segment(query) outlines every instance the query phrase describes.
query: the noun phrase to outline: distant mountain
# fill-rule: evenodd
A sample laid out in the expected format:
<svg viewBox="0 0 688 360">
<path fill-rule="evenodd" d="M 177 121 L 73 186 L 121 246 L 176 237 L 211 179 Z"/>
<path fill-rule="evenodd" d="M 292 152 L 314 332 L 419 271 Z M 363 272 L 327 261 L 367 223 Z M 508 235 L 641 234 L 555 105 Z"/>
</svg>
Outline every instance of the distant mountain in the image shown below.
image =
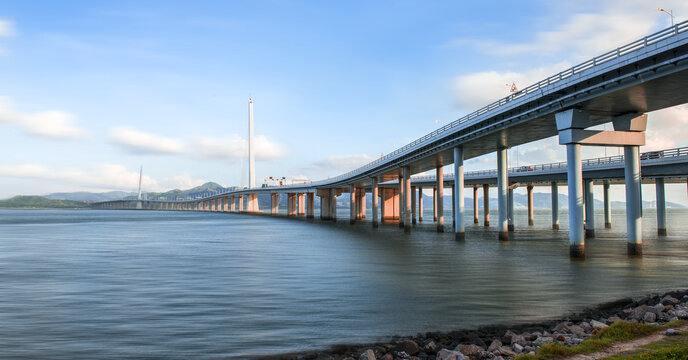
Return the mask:
<svg viewBox="0 0 688 360">
<path fill-rule="evenodd" d="M 83 201 L 91 201 L 98 202 L 102 201 L 119 200 L 129 196 L 136 196 L 135 193 L 119 191 L 113 191 L 109 192 L 102 193 L 82 192 L 60 193 L 54 193 L 46 195 L 43 197 L 50 199 L 66 200 Z"/>
<path fill-rule="evenodd" d="M 213 182 L 208 182 L 204 184 L 187 190 L 176 189 L 162 193 L 150 192 L 144 193 L 143 197 L 148 200 L 180 200 L 200 198 L 219 194 L 236 188 L 233 187 L 229 188 L 225 188 L 218 184 Z M 133 200 L 137 198 L 137 194 L 133 194 L 124 198 L 125 199 Z"/>
<path fill-rule="evenodd" d="M 49 199 L 45 197 L 37 196 L 16 196 L 10 199 L 0 201 L 0 208 L 23 209 L 45 209 L 60 208 L 65 209 L 69 208 L 73 209 L 82 208 L 90 208 L 90 202 L 82 201 L 63 200 L 53 199 Z"/>
</svg>

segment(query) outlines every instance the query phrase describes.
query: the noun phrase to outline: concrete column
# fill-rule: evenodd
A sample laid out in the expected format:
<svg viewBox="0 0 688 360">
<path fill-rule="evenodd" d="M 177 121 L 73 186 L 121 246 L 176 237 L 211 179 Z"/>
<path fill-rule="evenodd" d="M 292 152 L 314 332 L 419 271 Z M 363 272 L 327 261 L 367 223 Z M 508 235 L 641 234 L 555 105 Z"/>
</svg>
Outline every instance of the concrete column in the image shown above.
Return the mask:
<svg viewBox="0 0 688 360">
<path fill-rule="evenodd" d="M 642 235 L 641 212 L 641 178 L 640 171 L 639 150 L 639 146 L 624 146 L 624 153 L 625 167 L 624 172 L 625 176 L 626 196 L 627 225 L 628 255 L 642 255 Z"/>
<path fill-rule="evenodd" d="M 298 216 L 305 216 L 306 211 L 305 208 L 305 193 L 299 193 L 297 194 L 298 206 Z"/>
<path fill-rule="evenodd" d="M 455 201 L 456 203 L 455 194 L 455 187 L 453 186 L 450 187 L 450 192 L 451 204 L 452 214 L 456 213 L 455 212 Z M 455 217 L 455 216 L 452 216 L 452 231 L 456 232 Z"/>
<path fill-rule="evenodd" d="M 373 176 L 372 181 L 372 224 L 373 228 L 377 228 L 379 226 L 378 223 L 378 178 Z"/>
<path fill-rule="evenodd" d="M 331 191 L 330 204 L 330 219 L 335 222 L 337 221 L 337 204 L 336 200 L 337 194 L 337 189 L 332 187 Z"/>
<path fill-rule="evenodd" d="M 244 195 L 240 195 L 238 199 L 239 203 L 239 207 L 238 211 L 241 212 L 243 212 L 244 204 Z"/>
<path fill-rule="evenodd" d="M 533 185 L 528 183 L 527 188 L 527 193 L 528 215 L 528 225 L 530 226 L 534 225 L 534 214 L 533 193 Z"/>
<path fill-rule="evenodd" d="M 272 193 L 270 194 L 271 202 L 271 214 L 273 215 L 277 215 L 278 213 L 278 205 L 277 207 L 278 201 L 278 194 Z"/>
<path fill-rule="evenodd" d="M 307 207 L 306 214 L 306 218 L 309 219 L 314 219 L 314 204 L 315 194 L 309 191 L 306 195 L 307 204 L 306 209 Z"/>
<path fill-rule="evenodd" d="M 514 227 L 514 201 L 513 188 L 509 186 L 508 193 L 508 231 L 509 231 L 513 232 L 515 228 Z"/>
<path fill-rule="evenodd" d="M 360 190 L 359 188 L 360 195 L 359 200 L 356 202 L 359 204 L 360 214 L 359 219 L 364 220 L 366 219 L 366 193 L 365 188 L 361 188 Z"/>
<path fill-rule="evenodd" d="M 658 235 L 663 236 L 667 235 L 666 226 L 666 214 L 665 191 L 664 178 L 655 178 L 656 186 L 656 197 L 657 219 L 657 223 Z"/>
<path fill-rule="evenodd" d="M 329 201 L 329 190 L 322 190 L 328 192 L 328 194 L 324 195 L 320 195 L 320 202 L 321 206 L 320 213 L 320 219 L 323 220 L 328 220 L 329 218 L 329 212 L 330 208 Z"/>
<path fill-rule="evenodd" d="M 224 197 L 223 200 L 223 212 L 228 212 L 229 210 L 229 197 Z"/>
<path fill-rule="evenodd" d="M 403 169 L 403 184 L 404 182 L 403 191 L 404 215 L 404 233 L 410 233 L 411 231 L 411 190 L 410 169 L 407 165 Z"/>
<path fill-rule="evenodd" d="M 424 212 L 423 205 L 423 190 L 421 186 L 418 186 L 418 221 L 421 222 L 423 221 L 423 210 Z"/>
<path fill-rule="evenodd" d="M 490 217 L 489 196 L 489 184 L 484 184 L 483 187 L 483 193 L 484 199 L 483 197 L 484 207 L 484 226 L 488 227 L 490 223 Z"/>
<path fill-rule="evenodd" d="M 416 212 L 417 214 L 416 207 L 416 187 L 411 187 L 410 195 L 411 203 L 411 220 L 412 224 L 416 224 L 417 220 L 416 219 Z"/>
<path fill-rule="evenodd" d="M 403 167 L 399 171 L 399 185 L 398 192 L 399 190 L 398 213 L 399 215 L 398 224 L 400 228 L 404 228 L 405 224 L 404 223 L 406 216 L 405 212 L 406 208 L 404 201 L 405 199 L 404 193 L 405 189 L 403 178 L 404 178 L 403 173 Z"/>
<path fill-rule="evenodd" d="M 580 152 L 581 148 L 581 144 L 567 144 L 567 173 L 569 212 L 569 228 L 570 256 L 573 258 L 585 258 L 585 239 L 583 229 L 583 200 L 582 177 L 582 168 Z"/>
<path fill-rule="evenodd" d="M 441 165 L 436 168 L 437 191 L 436 200 L 437 227 L 437 232 L 444 232 L 444 227 L 443 204 L 443 194 L 444 192 L 443 169 Z"/>
<path fill-rule="evenodd" d="M 507 169 L 507 148 L 502 148 L 497 151 L 498 167 L 497 177 L 498 207 L 498 221 L 499 219 L 498 227 L 499 233 L 498 237 L 500 241 L 508 241 L 508 226 L 507 207 L 508 185 L 509 183 Z"/>
<path fill-rule="evenodd" d="M 435 187 L 433 187 L 433 222 L 436 222 L 437 220 L 437 188 Z"/>
<path fill-rule="evenodd" d="M 551 182 L 551 192 L 552 214 L 552 229 L 557 230 L 559 229 L 559 217 L 558 194 L 558 186 L 557 182 Z"/>
<path fill-rule="evenodd" d="M 604 181 L 603 184 L 604 211 L 604 224 L 605 228 L 611 228 L 611 211 L 609 191 L 610 191 L 610 182 L 608 181 Z"/>
<path fill-rule="evenodd" d="M 473 188 L 473 204 L 474 220 L 474 224 L 478 224 L 479 222 L 478 203 L 478 185 L 474 185 Z"/>
<path fill-rule="evenodd" d="M 356 196 L 355 191 L 356 193 L 356 188 L 354 184 L 350 185 L 349 184 L 350 200 L 350 219 L 349 224 L 354 224 L 356 220 L 356 201 L 355 203 Z"/>
<path fill-rule="evenodd" d="M 463 151 L 462 147 L 455 147 L 453 151 L 454 161 L 454 205 L 453 209 L 455 233 L 455 240 L 461 241 L 465 240 L 464 202 L 464 180 L 463 157 Z"/>
<path fill-rule="evenodd" d="M 595 226 L 594 219 L 594 197 L 593 186 L 594 184 L 592 180 L 584 180 L 585 188 L 585 219 L 585 234 L 586 238 L 594 238 L 595 234 L 594 233 Z"/>
</svg>

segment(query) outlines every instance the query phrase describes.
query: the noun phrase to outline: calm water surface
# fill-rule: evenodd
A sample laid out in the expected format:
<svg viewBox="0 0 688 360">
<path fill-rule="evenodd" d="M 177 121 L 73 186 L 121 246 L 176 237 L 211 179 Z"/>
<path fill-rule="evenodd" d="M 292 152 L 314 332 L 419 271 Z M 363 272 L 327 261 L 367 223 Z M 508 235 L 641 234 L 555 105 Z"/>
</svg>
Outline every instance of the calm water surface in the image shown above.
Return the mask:
<svg viewBox="0 0 688 360">
<path fill-rule="evenodd" d="M 40 211 L 0 210 L 0 357 L 35 359 L 189 358 L 202 359 L 246 358 L 258 355 L 326 347 L 335 343 L 377 341 L 393 335 L 471 327 L 496 322 L 519 322 L 548 318 L 606 300 L 688 286 L 688 210 L 668 210 L 668 237 L 656 237 L 655 211 L 644 210 L 644 258 L 627 258 L 624 211 L 614 213 L 614 229 L 597 229 L 597 238 L 587 241 L 587 261 L 569 261 L 567 231 L 550 231 L 549 211 L 537 211 L 535 227 L 526 226 L 525 212 L 516 213 L 516 231 L 509 242 L 499 243 L 495 229 L 469 224 L 466 242 L 454 242 L 453 233 L 435 234 L 431 214 L 425 214 L 426 222 L 407 236 L 396 226 L 383 226 L 374 231 L 368 222 L 350 226 L 343 210 L 338 223 L 243 215 L 140 211 Z M 566 229 L 566 213 L 561 213 L 562 229 Z M 596 224 L 604 224 L 600 213 Z"/>
</svg>

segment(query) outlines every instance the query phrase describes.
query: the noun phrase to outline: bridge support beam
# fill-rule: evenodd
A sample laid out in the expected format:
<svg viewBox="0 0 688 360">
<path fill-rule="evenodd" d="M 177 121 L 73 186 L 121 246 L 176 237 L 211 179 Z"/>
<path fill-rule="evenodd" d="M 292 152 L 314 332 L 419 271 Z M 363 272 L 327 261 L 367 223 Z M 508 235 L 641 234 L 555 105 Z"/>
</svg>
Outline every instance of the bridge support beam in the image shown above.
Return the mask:
<svg viewBox="0 0 688 360">
<path fill-rule="evenodd" d="M 508 200 L 507 198 L 508 204 L 508 210 L 507 208 L 508 214 L 507 213 L 508 220 L 508 226 L 507 224 L 508 231 L 512 232 L 515 230 L 514 223 L 514 196 L 513 192 L 514 188 L 510 186 L 508 189 Z"/>
<path fill-rule="evenodd" d="M 626 195 L 627 226 L 628 252 L 629 255 L 642 255 L 642 231 L 641 216 L 642 212 L 641 207 L 641 186 L 640 171 L 639 150 L 639 146 L 624 146 L 624 156 L 625 166 L 624 173 L 625 177 Z"/>
<path fill-rule="evenodd" d="M 411 233 L 411 189 L 410 168 L 406 165 L 403 169 L 403 187 L 404 221 L 404 233 Z"/>
<path fill-rule="evenodd" d="M 416 187 L 411 187 L 410 195 L 411 201 L 411 221 L 414 226 L 417 222 L 417 218 L 416 217 L 417 213 L 416 208 L 416 196 L 417 192 L 416 191 Z"/>
<path fill-rule="evenodd" d="M 607 228 L 611 228 L 611 211 L 609 191 L 610 191 L 610 182 L 608 181 L 604 181 L 603 184 L 603 190 L 604 212 L 604 227 Z"/>
<path fill-rule="evenodd" d="M 479 223 L 478 202 L 478 185 L 474 185 L 473 188 L 473 210 L 474 224 L 478 224 Z"/>
<path fill-rule="evenodd" d="M 307 206 L 306 207 L 306 218 L 309 219 L 314 219 L 314 204 L 315 194 L 311 192 L 307 192 L 306 195 Z"/>
<path fill-rule="evenodd" d="M 337 220 L 337 204 L 336 200 L 337 196 L 337 191 L 336 187 L 331 189 L 330 204 L 330 220 L 334 222 L 338 221 Z"/>
<path fill-rule="evenodd" d="M 658 235 L 663 236 L 667 236 L 666 223 L 666 214 L 665 191 L 665 184 L 664 178 L 655 178 L 656 192 L 656 197 L 657 219 L 657 227 Z"/>
<path fill-rule="evenodd" d="M 320 189 L 322 190 L 318 190 L 318 194 L 320 197 L 320 206 L 321 204 L 320 213 L 320 220 L 329 220 L 329 214 L 331 207 L 329 203 L 330 191 L 329 189 Z"/>
<path fill-rule="evenodd" d="M 567 144 L 567 174 L 569 205 L 569 226 L 570 256 L 573 258 L 585 258 L 585 239 L 583 231 L 583 200 L 582 179 L 581 148 L 580 144 Z"/>
<path fill-rule="evenodd" d="M 404 201 L 405 199 L 404 194 L 405 190 L 404 181 L 403 182 L 404 177 L 403 172 L 405 171 L 401 167 L 398 172 L 398 194 L 399 198 L 398 203 L 398 215 L 399 213 L 398 221 L 398 225 L 400 228 L 404 228 L 404 222 L 406 217 L 405 212 L 406 207 Z"/>
<path fill-rule="evenodd" d="M 507 210 L 508 204 L 507 200 L 508 194 L 508 182 L 509 184 L 507 169 L 507 148 L 502 148 L 497 151 L 498 166 L 497 175 L 498 207 L 498 226 L 499 234 L 498 236 L 500 241 L 508 241 L 508 221 Z"/>
<path fill-rule="evenodd" d="M 357 216 L 356 211 L 356 186 L 352 184 L 350 186 L 349 184 L 350 202 L 350 218 L 349 223 L 351 224 L 355 224 Z"/>
<path fill-rule="evenodd" d="M 485 227 L 489 227 L 490 223 L 490 217 L 489 196 L 489 184 L 483 184 L 483 202 L 484 210 L 483 208 L 484 220 L 484 225 Z"/>
<path fill-rule="evenodd" d="M 423 188 L 420 186 L 418 186 L 418 222 L 423 222 L 423 214 L 424 210 L 423 203 Z"/>
<path fill-rule="evenodd" d="M 305 207 L 305 193 L 299 193 L 297 194 L 298 208 L 297 215 L 300 216 L 305 216 L 306 212 Z"/>
<path fill-rule="evenodd" d="M 378 219 L 378 200 L 379 202 L 378 195 L 378 178 L 373 176 L 372 181 L 372 224 L 373 228 L 377 228 L 379 226 Z"/>
<path fill-rule="evenodd" d="M 271 200 L 271 214 L 273 215 L 277 215 L 278 213 L 278 202 L 279 194 L 277 193 L 272 193 L 270 194 Z"/>
<path fill-rule="evenodd" d="M 444 232 L 443 200 L 444 188 L 443 169 L 442 165 L 436 167 L 436 179 L 437 183 L 436 202 L 437 228 L 437 232 Z"/>
<path fill-rule="evenodd" d="M 437 222 L 437 186 L 433 187 L 433 222 Z"/>
<path fill-rule="evenodd" d="M 559 195 L 558 190 L 558 186 L 557 182 L 551 182 L 551 196 L 552 218 L 552 230 L 559 230 L 560 225 L 559 216 L 559 204 L 558 199 Z"/>
<path fill-rule="evenodd" d="M 594 197 L 593 186 L 594 184 L 592 180 L 584 180 L 585 188 L 585 234 L 586 238 L 594 238 L 595 236 L 594 208 Z"/>
<path fill-rule="evenodd" d="M 244 195 L 240 195 L 238 199 L 238 210 L 239 212 L 243 212 L 244 210 Z"/>
<path fill-rule="evenodd" d="M 534 211 L 533 194 L 533 190 L 534 188 L 532 184 L 528 184 L 527 187 L 527 202 L 528 210 L 527 208 L 528 214 L 528 225 L 533 227 L 534 223 Z"/>
</svg>

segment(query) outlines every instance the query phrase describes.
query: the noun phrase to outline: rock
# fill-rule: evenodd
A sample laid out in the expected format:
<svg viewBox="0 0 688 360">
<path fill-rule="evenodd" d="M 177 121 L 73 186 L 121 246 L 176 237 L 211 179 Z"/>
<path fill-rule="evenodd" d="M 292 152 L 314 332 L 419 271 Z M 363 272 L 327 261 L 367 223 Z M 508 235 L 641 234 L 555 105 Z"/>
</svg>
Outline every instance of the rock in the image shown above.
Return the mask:
<svg viewBox="0 0 688 360">
<path fill-rule="evenodd" d="M 457 351 L 454 351 L 446 349 L 442 349 L 437 353 L 436 360 L 465 360 L 466 358 L 463 354 Z"/>
<path fill-rule="evenodd" d="M 352 357 L 346 357 L 341 360 L 356 360 Z"/>
<path fill-rule="evenodd" d="M 506 360 L 501 356 L 497 356 L 493 358 L 491 359 L 493 360 Z"/>
<path fill-rule="evenodd" d="M 479 352 L 483 350 L 482 348 L 476 345 L 465 345 L 461 347 L 459 351 L 463 354 L 467 356 L 474 356 L 478 354 Z"/>
<path fill-rule="evenodd" d="M 578 325 L 573 325 L 569 326 L 569 330 L 570 330 L 572 334 L 578 337 L 582 337 L 585 336 L 586 332 L 583 327 L 582 327 Z"/>
<path fill-rule="evenodd" d="M 534 341 L 537 337 L 536 335 L 526 332 L 521 335 L 525 338 L 526 341 Z"/>
<path fill-rule="evenodd" d="M 399 351 L 401 352 L 395 352 L 396 356 L 396 357 L 404 359 L 409 359 L 409 354 L 403 351 Z"/>
<path fill-rule="evenodd" d="M 519 344 L 514 344 L 513 347 L 514 351 L 518 353 L 522 353 L 524 349 L 524 347 Z"/>
<path fill-rule="evenodd" d="M 646 311 L 647 313 L 647 305 L 642 305 L 635 308 L 630 315 L 630 318 L 640 321 L 643 317 L 645 313 Z"/>
<path fill-rule="evenodd" d="M 368 349 L 360 355 L 359 360 L 376 360 L 376 357 L 374 352 L 372 349 Z"/>
<path fill-rule="evenodd" d="M 436 351 L 437 346 L 436 345 L 434 341 L 431 341 L 425 345 L 423 349 L 426 353 L 430 354 L 434 354 Z"/>
<path fill-rule="evenodd" d="M 391 350 L 394 352 L 404 352 L 409 355 L 415 355 L 419 353 L 420 352 L 420 348 L 413 340 L 408 339 L 404 340 L 403 340 L 396 344 L 396 346 Z"/>
<path fill-rule="evenodd" d="M 606 322 L 607 325 L 611 325 L 617 322 L 622 321 L 622 319 L 620 317 L 616 316 L 612 316 L 608 318 Z"/>
<path fill-rule="evenodd" d="M 593 329 L 599 330 L 605 328 L 609 327 L 608 326 L 607 324 L 594 320 L 591 320 L 590 324 Z"/>
<path fill-rule="evenodd" d="M 380 360 L 394 360 L 393 355 L 392 355 L 388 353 L 386 354 L 380 358 L 382 359 Z"/>
<path fill-rule="evenodd" d="M 677 305 L 679 302 L 679 300 L 669 295 L 666 296 L 660 300 L 660 304 L 665 305 Z"/>
<path fill-rule="evenodd" d="M 561 323 L 554 327 L 554 332 L 561 333 L 570 333 L 570 331 L 569 327 L 567 323 Z"/>
<path fill-rule="evenodd" d="M 524 336 L 520 335 L 515 335 L 511 337 L 511 345 L 513 345 L 517 344 L 523 346 L 524 346 L 528 343 L 527 342 Z"/>
<path fill-rule="evenodd" d="M 518 355 L 518 354 L 513 351 L 513 350 L 506 346 L 502 346 L 495 352 L 498 354 L 503 356 L 514 357 Z"/>
<path fill-rule="evenodd" d="M 675 316 L 680 319 L 688 319 L 688 311 L 682 310 L 675 310 Z"/>
<path fill-rule="evenodd" d="M 565 336 L 560 334 L 557 337 L 556 335 L 556 340 L 558 341 L 562 341 L 562 342 L 566 340 Z"/>
<path fill-rule="evenodd" d="M 533 343 L 533 345 L 538 346 L 540 346 L 546 344 L 550 344 L 554 341 L 552 337 L 549 337 L 544 336 L 537 338 Z"/>
<path fill-rule="evenodd" d="M 502 346 L 502 342 L 499 340 L 493 340 L 493 341 L 490 345 L 487 350 L 489 352 L 494 352 Z"/>
<path fill-rule="evenodd" d="M 677 329 L 667 329 L 666 331 L 666 335 L 670 336 L 674 336 L 682 334 L 681 333 L 681 331 Z"/>
<path fill-rule="evenodd" d="M 645 313 L 643 317 L 643 321 L 647 323 L 654 323 L 656 320 L 656 314 L 648 311 L 648 312 Z"/>
<path fill-rule="evenodd" d="M 583 329 L 585 332 L 589 332 L 593 330 L 592 326 L 587 322 L 582 322 L 580 325 Z"/>
</svg>

